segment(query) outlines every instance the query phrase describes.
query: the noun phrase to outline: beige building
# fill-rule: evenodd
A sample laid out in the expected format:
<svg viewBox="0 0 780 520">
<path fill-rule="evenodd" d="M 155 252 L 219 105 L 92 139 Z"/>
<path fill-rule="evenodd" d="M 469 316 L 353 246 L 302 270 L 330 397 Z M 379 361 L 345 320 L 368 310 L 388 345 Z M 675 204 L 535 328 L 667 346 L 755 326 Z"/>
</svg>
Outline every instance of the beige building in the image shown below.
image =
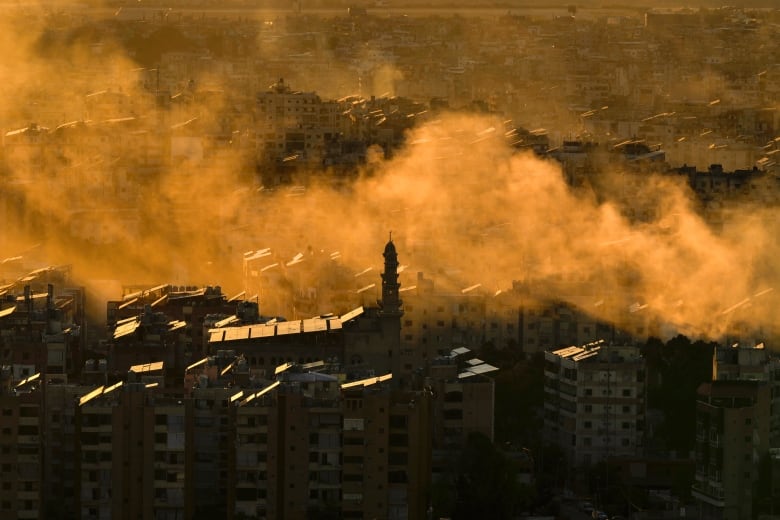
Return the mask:
<svg viewBox="0 0 780 520">
<path fill-rule="evenodd" d="M 317 163 L 324 158 L 327 142 L 339 133 L 340 105 L 334 101 L 324 101 L 314 92 L 293 91 L 281 78 L 266 91 L 257 94 L 255 131 L 257 136 L 257 159 L 263 161 L 299 161 Z"/>
</svg>

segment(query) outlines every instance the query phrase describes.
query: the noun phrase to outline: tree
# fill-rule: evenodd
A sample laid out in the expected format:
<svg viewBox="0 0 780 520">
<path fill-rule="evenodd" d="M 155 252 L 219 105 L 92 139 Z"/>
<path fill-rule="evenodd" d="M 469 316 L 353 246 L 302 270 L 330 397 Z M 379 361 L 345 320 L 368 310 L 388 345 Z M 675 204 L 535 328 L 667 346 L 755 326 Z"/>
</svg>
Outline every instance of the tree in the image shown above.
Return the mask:
<svg viewBox="0 0 780 520">
<path fill-rule="evenodd" d="M 453 515 L 453 519 L 489 518 L 493 519 L 512 518 L 516 511 L 520 494 L 520 487 L 517 480 L 517 472 L 511 460 L 498 450 L 486 436 L 480 433 L 471 433 L 459 459 L 458 472 L 455 483 L 456 491 L 456 507 Z"/>
<path fill-rule="evenodd" d="M 686 455 L 693 449 L 695 438 L 695 415 L 698 387 L 704 382 L 712 381 L 712 357 L 716 343 L 699 341 L 693 342 L 681 334 L 664 343 L 656 338 L 650 338 L 642 350 L 643 355 L 647 361 L 649 374 L 648 391 L 648 406 L 663 411 L 664 421 L 656 432 L 656 441 L 660 441 L 664 448 Z"/>
</svg>

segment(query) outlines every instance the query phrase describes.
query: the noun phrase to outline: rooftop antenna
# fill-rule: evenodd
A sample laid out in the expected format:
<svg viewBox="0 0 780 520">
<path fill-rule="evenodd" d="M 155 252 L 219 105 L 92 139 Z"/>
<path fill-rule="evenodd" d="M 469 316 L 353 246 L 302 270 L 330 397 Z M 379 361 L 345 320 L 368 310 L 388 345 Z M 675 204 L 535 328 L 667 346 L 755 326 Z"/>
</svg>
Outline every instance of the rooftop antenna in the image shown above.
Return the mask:
<svg viewBox="0 0 780 520">
<path fill-rule="evenodd" d="M 390 231 L 389 234 L 389 241 L 392 242 L 392 231 Z"/>
</svg>

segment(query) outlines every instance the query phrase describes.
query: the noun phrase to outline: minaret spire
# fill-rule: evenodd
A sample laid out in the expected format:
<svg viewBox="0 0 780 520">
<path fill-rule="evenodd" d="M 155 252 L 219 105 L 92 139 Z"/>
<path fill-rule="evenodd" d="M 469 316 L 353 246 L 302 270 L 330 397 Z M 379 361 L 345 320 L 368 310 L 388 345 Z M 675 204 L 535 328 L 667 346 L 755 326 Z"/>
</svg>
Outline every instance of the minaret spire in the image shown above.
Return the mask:
<svg viewBox="0 0 780 520">
<path fill-rule="evenodd" d="M 398 262 L 397 253 L 392 238 L 392 230 L 387 244 L 386 244 L 383 255 L 384 259 L 384 271 L 381 276 L 382 278 L 382 312 L 386 314 L 393 313 L 402 313 L 402 302 L 399 297 L 400 284 L 398 281 Z"/>
</svg>

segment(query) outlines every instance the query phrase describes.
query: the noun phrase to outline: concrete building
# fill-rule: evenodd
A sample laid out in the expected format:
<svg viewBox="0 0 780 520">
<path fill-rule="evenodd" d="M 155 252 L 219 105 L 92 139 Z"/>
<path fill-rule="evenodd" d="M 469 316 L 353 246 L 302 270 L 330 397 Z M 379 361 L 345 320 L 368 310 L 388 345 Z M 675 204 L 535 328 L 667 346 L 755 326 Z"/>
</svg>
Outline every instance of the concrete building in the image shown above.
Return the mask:
<svg viewBox="0 0 780 520">
<path fill-rule="evenodd" d="M 492 441 L 494 436 L 495 382 L 485 374 L 493 372 L 498 368 L 473 357 L 471 351 L 463 346 L 451 351 L 449 355 L 436 358 L 428 368 L 425 380 L 433 395 L 432 412 L 432 470 L 434 477 L 453 470 L 452 464 L 471 433 L 480 433 Z"/>
<path fill-rule="evenodd" d="M 53 379 L 64 381 L 79 370 L 83 338 L 81 328 L 85 323 L 84 288 L 67 288 L 69 274 L 64 270 L 52 268 L 43 268 L 32 272 L 18 281 L 0 286 L 0 362 L 12 368 L 16 381 L 39 372 L 45 380 Z"/>
<path fill-rule="evenodd" d="M 572 347 L 545 352 L 545 370 L 544 434 L 547 442 L 558 445 L 566 454 L 572 467 L 587 467 L 613 457 L 637 456 L 643 453 L 645 440 L 646 400 L 646 363 L 640 355 L 638 347 L 609 345 L 602 342 L 595 342 L 581 347 Z"/>
<path fill-rule="evenodd" d="M 692 494 L 700 506 L 701 518 L 706 519 L 733 520 L 753 517 L 752 510 L 758 476 L 759 461 L 769 454 L 770 406 L 770 385 L 761 381 L 737 380 L 718 380 L 702 384 L 698 390 L 696 438 L 696 471 Z"/>
<path fill-rule="evenodd" d="M 418 273 L 415 285 L 401 290 L 405 302 L 401 333 L 402 353 L 405 358 L 404 364 L 407 370 L 424 366 L 438 356 L 448 354 L 453 347 L 481 345 L 485 339 L 484 327 L 487 296 L 477 285 L 459 290 L 438 289 L 433 280 L 425 277 L 423 273 Z"/>
<path fill-rule="evenodd" d="M 45 517 L 64 519 L 80 517 L 79 498 L 76 491 L 80 475 L 76 472 L 77 460 L 82 454 L 77 451 L 76 426 L 75 418 L 78 399 L 96 387 L 73 384 L 50 384 L 46 386 L 44 408 L 41 419 L 43 430 L 42 438 L 44 463 L 43 480 L 43 504 Z"/>
<path fill-rule="evenodd" d="M 43 508 L 44 488 L 44 468 L 43 439 L 44 431 L 42 421 L 43 393 L 39 372 L 21 381 L 14 381 L 10 370 L 4 367 L 0 377 L 0 412 L 2 416 L 2 425 L 0 429 L 0 519 L 41 519 L 47 517 Z"/>
<path fill-rule="evenodd" d="M 78 399 L 74 416 L 79 518 L 191 518 L 194 513 L 231 518 L 239 516 L 304 519 L 316 515 L 332 514 L 342 518 L 424 518 L 428 506 L 431 442 L 431 394 L 427 391 L 400 391 L 392 388 L 390 376 L 369 378 L 340 384 L 341 377 L 288 364 L 280 366 L 273 380 L 244 376 L 235 361 L 222 366 L 231 357 L 227 352 L 192 369 L 200 374 L 190 396 L 165 393 L 158 385 L 139 378 L 89 390 Z M 325 369 L 321 362 L 311 368 Z"/>
<path fill-rule="evenodd" d="M 175 356 L 183 320 L 172 320 L 159 311 L 180 293 L 158 288 L 110 307 L 113 335 L 108 359 L 87 361 L 79 374 L 81 385 L 50 377 L 44 391 L 41 372 L 21 379 L 12 366 L 4 368 L 0 404 L 5 419 L 0 437 L 0 463 L 3 467 L 0 490 L 0 518 L 192 518 L 198 515 L 226 517 L 305 518 L 327 515 L 344 518 L 424 519 L 428 515 L 434 446 L 442 458 L 451 457 L 471 430 L 493 436 L 493 381 L 484 375 L 495 368 L 470 358 L 468 349 L 459 350 L 426 373 L 404 369 L 400 352 L 400 321 L 403 316 L 396 247 L 391 240 L 385 245 L 381 300 L 373 307 L 359 308 L 343 316 L 230 327 L 241 318 L 233 314 L 209 331 L 211 354 L 180 369 L 182 358 Z M 181 308 L 208 302 L 188 291 Z M 144 304 L 140 317 L 130 307 Z"/>
<path fill-rule="evenodd" d="M 180 375 L 191 356 L 185 356 L 184 330 L 187 324 L 183 321 L 171 319 L 161 312 L 154 312 L 148 305 L 141 315 L 118 321 L 113 331 L 107 354 L 109 372 L 116 374 L 124 374 L 133 366 L 160 362 L 164 362 L 167 372 L 167 381 L 174 385 L 181 381 Z"/>
<path fill-rule="evenodd" d="M 121 381 L 110 386 L 101 386 L 80 397 L 75 414 L 75 430 L 77 453 L 76 473 L 79 477 L 76 487 L 76 495 L 79 501 L 79 517 L 93 519 L 153 517 L 153 488 L 151 484 L 155 475 L 154 457 L 152 448 L 155 442 L 154 417 L 150 408 L 145 407 L 146 395 L 142 384 L 126 385 Z"/>
<path fill-rule="evenodd" d="M 431 470 L 431 395 L 429 391 L 400 391 L 371 380 L 342 384 L 344 424 L 342 486 L 342 518 L 426 518 L 429 502 Z"/>
<path fill-rule="evenodd" d="M 770 400 L 770 437 L 769 442 L 771 448 L 780 448 L 780 379 L 777 375 L 780 368 L 780 359 L 772 355 L 770 350 L 765 347 L 764 343 L 759 343 L 752 345 L 735 344 L 718 346 L 713 353 L 713 366 L 712 381 L 729 381 L 738 380 L 761 381 L 769 384 L 772 389 Z"/>
<path fill-rule="evenodd" d="M 778 445 L 780 437 L 780 418 L 776 374 L 778 361 L 763 344 L 745 345 L 736 344 L 719 346 L 713 352 L 712 383 L 700 386 L 697 408 L 696 471 L 693 494 L 701 506 L 702 518 L 732 519 L 749 517 L 753 512 L 750 508 L 759 476 L 757 470 L 759 461 Z"/>
<path fill-rule="evenodd" d="M 258 161 L 273 164 L 288 162 L 320 165 L 325 155 L 326 144 L 339 134 L 338 119 L 341 113 L 338 105 L 335 101 L 325 102 L 314 92 L 294 91 L 281 79 L 264 92 L 258 93 L 256 101 L 256 125 Z"/>
<path fill-rule="evenodd" d="M 224 323 L 234 325 L 241 324 L 260 323 L 260 317 L 257 303 L 242 299 L 243 293 L 229 298 L 222 291 L 221 286 L 207 286 L 203 287 L 163 284 L 153 287 L 123 287 L 124 294 L 120 300 L 109 300 L 106 304 L 106 321 L 110 328 L 116 327 L 118 321 L 142 315 L 147 307 L 164 314 L 172 320 L 183 321 L 186 325 L 183 349 L 197 359 L 207 354 L 206 350 L 208 336 L 207 331 L 220 321 L 232 318 Z"/>
<path fill-rule="evenodd" d="M 393 242 L 389 240 L 383 253 L 385 261 L 382 276 L 382 298 L 374 305 L 365 307 L 361 306 L 340 316 L 326 315 L 288 321 L 272 319 L 258 325 L 231 326 L 229 321 L 223 326 L 216 326 L 209 331 L 208 352 L 227 349 L 234 350 L 244 356 L 252 368 L 271 370 L 287 361 L 302 364 L 318 360 L 325 360 L 342 363 L 348 372 L 360 373 L 370 370 L 379 375 L 391 372 L 399 381 L 409 377 L 413 367 L 401 362 L 400 333 L 400 319 L 404 312 L 400 294 L 400 284 L 398 280 L 398 256 Z"/>
</svg>

